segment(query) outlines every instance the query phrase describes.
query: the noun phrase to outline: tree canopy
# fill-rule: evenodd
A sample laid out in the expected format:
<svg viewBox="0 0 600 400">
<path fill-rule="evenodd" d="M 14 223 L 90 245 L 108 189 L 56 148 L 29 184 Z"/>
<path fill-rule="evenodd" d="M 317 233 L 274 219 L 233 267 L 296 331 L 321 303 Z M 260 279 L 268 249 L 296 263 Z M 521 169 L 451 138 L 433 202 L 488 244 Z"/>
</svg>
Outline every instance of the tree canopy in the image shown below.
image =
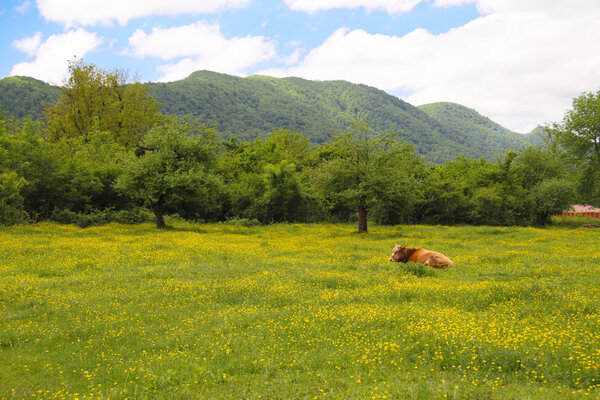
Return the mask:
<svg viewBox="0 0 600 400">
<path fill-rule="evenodd" d="M 49 132 L 52 138 L 87 136 L 97 120 L 101 131 L 111 132 L 119 143 L 128 146 L 133 146 L 139 137 L 149 130 L 155 123 L 160 121 L 162 117 L 159 111 L 159 104 L 154 97 L 149 95 L 149 87 L 138 82 L 128 83 L 126 74 L 118 70 L 108 71 L 100 68 L 93 64 L 86 64 L 81 60 L 72 61 L 69 67 L 70 75 L 67 82 L 61 89 L 61 96 L 56 104 L 46 108 L 44 112 Z"/>
<path fill-rule="evenodd" d="M 330 146 L 325 146 L 324 161 L 315 168 L 312 174 L 312 187 L 327 207 L 333 210 L 348 212 L 352 210 L 358 214 L 358 232 L 368 232 L 368 213 L 382 203 L 388 204 L 390 213 L 409 206 L 419 194 L 420 188 L 416 180 L 409 177 L 405 167 L 407 157 L 412 162 L 416 161 L 413 148 L 398 139 L 399 133 L 393 129 L 381 132 L 374 132 L 372 127 L 365 119 L 354 121 L 351 125 L 352 129 L 337 136 Z"/>
<path fill-rule="evenodd" d="M 165 226 L 163 215 L 165 209 L 168 205 L 180 202 L 195 202 L 200 203 L 211 202 L 215 195 L 221 188 L 221 179 L 212 171 L 216 164 L 216 155 L 217 143 L 215 130 L 209 126 L 182 122 L 174 117 L 166 123 L 154 126 L 144 137 L 143 142 L 137 146 L 142 152 L 130 153 L 124 164 L 122 174 L 115 180 L 115 186 L 119 191 L 136 199 L 147 201 L 155 216 L 157 227 Z"/>
<path fill-rule="evenodd" d="M 572 107 L 566 112 L 562 122 L 546 125 L 546 134 L 556 153 L 561 153 L 564 160 L 573 165 L 577 165 L 577 179 L 581 202 L 600 204 L 600 90 L 594 93 L 586 92 L 573 99 Z"/>
</svg>

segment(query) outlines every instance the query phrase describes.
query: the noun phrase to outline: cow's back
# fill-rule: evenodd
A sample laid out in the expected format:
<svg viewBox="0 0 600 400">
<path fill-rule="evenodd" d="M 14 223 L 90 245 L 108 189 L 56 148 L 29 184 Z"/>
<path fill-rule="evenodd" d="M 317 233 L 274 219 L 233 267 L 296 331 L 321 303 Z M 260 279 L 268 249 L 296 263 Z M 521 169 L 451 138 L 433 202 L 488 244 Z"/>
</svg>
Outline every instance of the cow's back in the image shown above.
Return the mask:
<svg viewBox="0 0 600 400">
<path fill-rule="evenodd" d="M 408 261 L 421 263 L 435 268 L 443 268 L 453 266 L 452 262 L 449 258 L 442 254 L 437 252 L 421 248 L 417 248 L 411 255 L 408 260 Z"/>
</svg>

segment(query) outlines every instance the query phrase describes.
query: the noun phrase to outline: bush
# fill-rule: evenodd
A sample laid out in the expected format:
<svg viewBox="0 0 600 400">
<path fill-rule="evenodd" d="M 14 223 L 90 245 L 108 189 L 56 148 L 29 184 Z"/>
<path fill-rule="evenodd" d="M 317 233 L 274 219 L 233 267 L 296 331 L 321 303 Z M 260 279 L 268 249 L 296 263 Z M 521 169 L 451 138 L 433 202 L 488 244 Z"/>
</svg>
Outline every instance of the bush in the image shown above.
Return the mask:
<svg viewBox="0 0 600 400">
<path fill-rule="evenodd" d="M 96 210 L 89 213 L 78 213 L 65 209 L 61 210 L 55 210 L 52 215 L 51 219 L 59 223 L 66 224 L 71 224 L 79 226 L 83 228 L 94 225 L 101 225 L 109 222 L 109 213 L 106 211 L 102 211 Z"/>
<path fill-rule="evenodd" d="M 257 219 L 239 218 L 232 218 L 222 223 L 229 225 L 240 226 L 249 227 L 258 226 L 262 224 Z"/>
<path fill-rule="evenodd" d="M 111 222 L 126 224 L 135 224 L 145 222 L 152 219 L 152 215 L 148 212 L 139 208 L 134 209 L 114 211 L 110 210 L 93 210 L 87 213 L 74 212 L 66 209 L 60 210 L 55 210 L 52 215 L 51 219 L 59 223 L 76 225 L 83 228 L 95 225 L 102 225 Z"/>
<path fill-rule="evenodd" d="M 110 221 L 123 224 L 135 224 L 150 221 L 152 221 L 154 217 L 150 212 L 140 208 L 136 208 L 131 210 L 122 210 L 112 213 L 110 217 Z"/>
</svg>

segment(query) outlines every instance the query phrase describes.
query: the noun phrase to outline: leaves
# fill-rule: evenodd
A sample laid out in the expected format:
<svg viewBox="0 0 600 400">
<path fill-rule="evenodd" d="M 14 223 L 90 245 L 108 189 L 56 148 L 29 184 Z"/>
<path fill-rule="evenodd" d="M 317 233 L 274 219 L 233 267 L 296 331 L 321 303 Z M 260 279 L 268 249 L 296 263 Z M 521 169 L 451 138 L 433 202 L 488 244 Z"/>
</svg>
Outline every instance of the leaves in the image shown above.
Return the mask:
<svg viewBox="0 0 600 400">
<path fill-rule="evenodd" d="M 401 182 L 411 182 L 409 177 L 414 170 L 424 166 L 414 154 L 413 149 L 398 139 L 399 132 L 392 129 L 381 132 L 375 132 L 366 120 L 362 119 L 352 123 L 350 130 L 336 136 L 333 143 L 325 149 L 325 160 L 312 171 L 311 187 L 330 212 L 347 213 L 353 210 L 366 215 L 370 211 L 376 210 L 384 204 L 389 206 L 393 204 L 393 208 L 408 209 L 405 214 L 410 213 L 410 209 L 414 204 L 419 192 L 417 179 L 412 180 L 415 184 L 412 191 L 401 187 Z M 386 222 L 398 219 L 389 216 L 386 209 L 382 214 L 387 213 Z M 399 192 L 406 194 L 398 196 Z M 359 229 L 364 229 L 362 224 Z"/>
<path fill-rule="evenodd" d="M 162 213 L 164 207 L 181 202 L 193 202 L 203 198 L 214 198 L 222 186 L 220 178 L 216 177 L 213 170 L 216 166 L 217 143 L 214 130 L 211 126 L 182 122 L 172 117 L 168 123 L 154 126 L 144 137 L 144 147 L 151 149 L 138 156 L 131 154 L 126 159 L 122 174 L 117 178 L 114 186 L 119 192 L 140 200 L 148 200 L 154 211 Z M 197 134 L 189 136 L 188 132 L 195 130 Z M 157 226 L 159 221 L 157 213 Z"/>
<path fill-rule="evenodd" d="M 127 76 L 121 71 L 107 71 L 99 68 L 93 64 L 85 64 L 82 60 L 76 60 L 70 63 L 70 76 L 65 86 L 61 88 L 61 96 L 56 104 L 46 108 L 44 112 L 49 132 L 53 138 L 58 139 L 64 137 L 87 137 L 92 129 L 99 123 L 99 130 L 111 132 L 118 143 L 132 147 L 138 138 L 151 128 L 154 123 L 161 121 L 158 102 L 148 94 L 149 87 L 138 82 L 127 83 Z"/>
</svg>

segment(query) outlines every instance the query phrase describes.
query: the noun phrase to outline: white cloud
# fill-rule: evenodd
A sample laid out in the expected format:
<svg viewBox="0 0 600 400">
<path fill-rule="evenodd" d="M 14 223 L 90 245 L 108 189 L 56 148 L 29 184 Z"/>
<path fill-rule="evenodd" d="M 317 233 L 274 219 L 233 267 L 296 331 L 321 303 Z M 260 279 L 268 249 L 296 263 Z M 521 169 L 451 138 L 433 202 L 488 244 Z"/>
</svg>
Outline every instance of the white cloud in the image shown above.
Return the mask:
<svg viewBox="0 0 600 400">
<path fill-rule="evenodd" d="M 27 0 L 15 7 L 15 10 L 21 14 L 25 14 L 31 6 L 31 2 L 28 0 Z"/>
<path fill-rule="evenodd" d="M 394 93 L 410 93 L 406 98 L 412 105 L 438 101 L 454 101 L 476 109 L 483 114 L 511 129 L 522 132 L 529 131 L 539 123 L 560 120 L 574 97 L 585 91 L 597 90 L 600 83 L 600 53 L 595 51 L 600 33 L 600 6 L 589 1 L 575 0 L 582 6 L 577 13 L 569 8 L 546 7 L 545 0 L 532 0 L 538 7 L 516 0 L 497 1 L 480 0 L 478 6 L 486 8 L 488 14 L 443 34 L 434 35 L 420 28 L 402 37 L 372 34 L 361 30 L 338 29 L 320 46 L 312 50 L 294 66 L 259 72 L 279 76 L 299 76 L 311 79 L 344 79 L 352 82 L 369 84 Z M 527 4 L 525 11 L 518 11 L 518 4 Z"/>
<path fill-rule="evenodd" d="M 376 10 L 383 10 L 391 14 L 396 14 L 408 12 L 423 0 L 284 0 L 290 9 L 298 11 L 302 11 L 310 13 L 314 13 L 323 10 L 327 10 L 341 8 L 357 8 L 362 7 L 369 11 Z"/>
<path fill-rule="evenodd" d="M 11 75 L 20 75 L 29 76 L 54 84 L 60 84 L 67 77 L 68 69 L 68 61 L 76 57 L 81 58 L 91 51 L 95 49 L 102 43 L 102 39 L 97 37 L 95 33 L 90 33 L 80 28 L 76 30 L 72 30 L 62 34 L 52 35 L 43 43 L 38 43 L 34 46 L 37 35 L 32 38 L 25 39 L 18 41 L 19 45 L 16 46 L 27 53 L 31 56 L 35 56 L 35 60 L 31 62 L 24 62 L 17 64 L 12 68 Z M 27 41 L 31 41 L 32 45 L 23 45 L 23 41 Z M 41 34 L 39 38 L 41 42 Z"/>
<path fill-rule="evenodd" d="M 67 27 L 98 25 L 112 25 L 116 20 L 122 27 L 132 19 L 157 15 L 166 16 L 197 14 L 214 12 L 219 10 L 245 7 L 252 0 L 172 0 L 168 1 L 160 0 L 46 0 L 36 0 L 41 15 L 47 20 L 62 24 Z"/>
<path fill-rule="evenodd" d="M 127 53 L 137 57 L 155 57 L 167 60 L 182 59 L 157 67 L 163 74 L 159 81 L 171 81 L 184 78 L 193 72 L 202 69 L 216 70 L 225 73 L 244 75 L 247 69 L 275 56 L 275 44 L 262 36 L 251 36 L 227 38 L 221 32 L 218 24 L 211 24 L 201 21 L 194 24 L 170 28 L 153 28 L 150 34 L 138 29 L 129 39 L 129 46 Z"/>
<path fill-rule="evenodd" d="M 41 32 L 37 32 L 31 37 L 13 41 L 12 45 L 29 56 L 34 56 L 41 43 L 42 36 Z"/>
<path fill-rule="evenodd" d="M 569 16 L 582 15 L 589 11 L 598 10 L 598 0 L 572 0 L 566 1 L 550 0 L 525 0 L 469 0 L 469 2 L 476 4 L 480 12 L 487 14 L 494 13 L 536 12 L 541 12 L 558 16 Z M 461 1 L 459 0 L 436 0 L 437 2 L 442 1 Z"/>
<path fill-rule="evenodd" d="M 301 49 L 297 48 L 292 54 L 284 59 L 284 63 L 289 66 L 290 66 L 297 63 L 303 51 Z"/>
<path fill-rule="evenodd" d="M 475 3 L 477 1 L 475 0 L 435 0 L 434 5 L 434 6 L 439 7 L 450 7 L 459 6 L 471 3 Z"/>
<path fill-rule="evenodd" d="M 435 0 L 432 4 L 436 7 L 452 7 L 475 3 L 482 14 L 546 9 L 544 10 L 550 12 L 573 14 L 582 12 L 586 8 L 596 9 L 598 5 L 598 0 L 572 0 L 566 1 L 550 0 L 468 0 Z M 420 3 L 427 3 L 432 0 L 284 0 L 289 8 L 296 11 L 302 11 L 310 13 L 326 10 L 344 8 L 363 8 L 369 11 L 376 10 L 382 10 L 392 14 L 397 14 L 407 12 L 411 10 Z"/>
</svg>

